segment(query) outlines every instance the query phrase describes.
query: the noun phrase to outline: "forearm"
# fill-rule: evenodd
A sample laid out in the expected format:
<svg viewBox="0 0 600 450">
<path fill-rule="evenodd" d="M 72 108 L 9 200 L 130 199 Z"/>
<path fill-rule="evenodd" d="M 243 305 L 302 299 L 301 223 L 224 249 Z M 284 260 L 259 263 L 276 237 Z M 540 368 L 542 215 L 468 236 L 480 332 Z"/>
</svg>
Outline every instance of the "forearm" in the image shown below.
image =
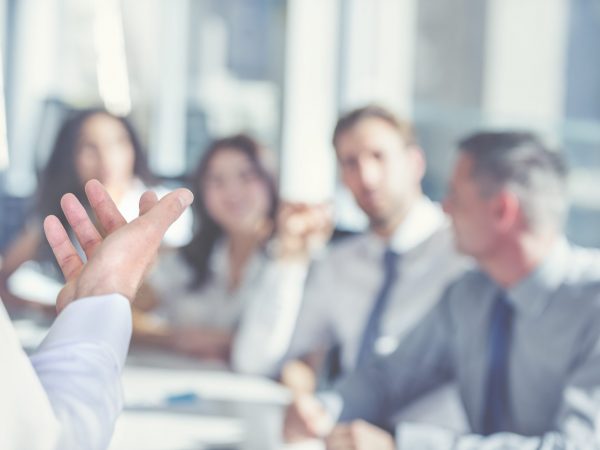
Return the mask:
<svg viewBox="0 0 600 450">
<path fill-rule="evenodd" d="M 451 379 L 453 372 L 452 365 L 451 336 L 447 329 L 445 318 L 445 305 L 441 301 L 401 343 L 394 353 L 377 359 L 365 366 L 361 367 L 340 382 L 336 388 L 343 399 L 343 408 L 340 415 L 340 421 L 362 419 L 377 425 L 387 427 L 389 418 L 418 398 Z"/>
<path fill-rule="evenodd" d="M 194 356 L 201 358 L 214 359 L 224 361 L 229 361 L 234 337 L 233 332 L 217 329 L 200 329 L 195 339 L 191 344 L 191 349 L 190 353 Z"/>
<path fill-rule="evenodd" d="M 148 319 L 147 315 L 138 311 L 134 313 L 133 326 L 133 344 L 155 348 L 160 350 L 173 351 L 199 359 L 213 359 L 228 362 L 233 340 L 233 335 L 230 331 L 208 328 L 190 328 L 180 329 L 167 324 L 158 324 Z"/>
<path fill-rule="evenodd" d="M 296 323 L 302 299 L 307 270 L 307 265 L 300 263 L 274 263 L 268 267 L 262 284 L 252 293 L 252 297 L 247 299 L 248 307 L 241 320 L 233 345 L 231 363 L 234 370 L 244 373 L 264 375 L 275 377 L 279 372 L 285 356 L 289 349 L 290 342 Z"/>
<path fill-rule="evenodd" d="M 391 406 L 397 397 L 398 392 L 393 392 L 390 380 L 387 376 L 388 369 L 374 364 L 369 367 L 358 370 L 342 380 L 335 388 L 335 392 L 339 397 L 339 403 L 336 402 L 337 413 L 335 417 L 337 422 L 349 422 L 354 420 L 361 419 L 379 426 L 383 426 L 387 418 L 392 415 Z"/>
<path fill-rule="evenodd" d="M 169 324 L 159 320 L 150 313 L 138 309 L 135 306 L 132 310 L 132 321 L 133 325 L 132 344 L 136 345 L 140 344 L 170 349 L 172 348 L 173 332 L 172 328 Z"/>
<path fill-rule="evenodd" d="M 171 331 L 170 342 L 171 348 L 176 351 L 186 355 L 201 359 L 208 359 L 221 361 L 227 363 L 229 360 L 233 338 L 233 333 L 228 330 L 224 330 L 213 328 L 185 328 L 183 329 L 174 329 Z"/>
</svg>

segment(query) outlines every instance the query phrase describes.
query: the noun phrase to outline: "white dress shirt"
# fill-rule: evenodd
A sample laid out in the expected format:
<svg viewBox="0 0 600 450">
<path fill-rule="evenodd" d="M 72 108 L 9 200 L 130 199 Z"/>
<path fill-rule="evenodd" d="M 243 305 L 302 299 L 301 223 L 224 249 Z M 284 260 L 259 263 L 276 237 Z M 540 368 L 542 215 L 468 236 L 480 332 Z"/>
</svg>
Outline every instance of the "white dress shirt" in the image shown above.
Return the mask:
<svg viewBox="0 0 600 450">
<path fill-rule="evenodd" d="M 179 250 L 161 255 L 158 262 L 148 277 L 148 282 L 161 303 L 154 313 L 174 326 L 185 327 L 209 327 L 234 332 L 245 319 L 247 309 L 254 300 L 265 292 L 274 292 L 280 283 L 281 272 L 267 252 L 262 249 L 255 251 L 247 262 L 239 287 L 233 292 L 230 287 L 230 263 L 228 253 L 228 244 L 224 238 L 216 242 L 209 261 L 210 275 L 204 284 L 199 287 L 194 287 L 195 271 Z"/>
<path fill-rule="evenodd" d="M 109 444 L 116 419 L 122 407 L 123 400 L 120 378 L 131 336 L 131 311 L 129 301 L 122 296 L 117 294 L 77 300 L 65 308 L 58 317 L 37 351 L 29 359 L 22 349 L 3 306 L 0 304 L 0 360 L 3 366 L 0 375 L 0 449 L 7 450 L 88 450 L 105 449 Z"/>
<path fill-rule="evenodd" d="M 394 285 L 381 324 L 381 336 L 376 344 L 376 351 L 381 354 L 391 353 L 406 334 L 437 303 L 446 285 L 469 265 L 467 260 L 456 253 L 448 222 L 440 207 L 424 197 L 411 210 L 388 243 L 371 232 L 344 240 L 332 246 L 325 256 L 312 267 L 305 286 L 300 268 L 281 270 L 279 289 L 264 292 L 255 302 L 256 317 L 245 322 L 253 327 L 241 327 L 234 347 L 233 365 L 238 371 L 275 375 L 284 360 L 296 358 L 319 349 L 340 345 L 343 370 L 348 372 L 354 368 L 365 325 L 383 280 L 382 260 L 387 245 L 401 256 L 398 278 Z M 276 332 L 284 327 L 278 325 L 286 322 L 289 331 L 292 323 L 297 322 L 292 336 Z M 276 351 L 265 351 L 275 347 L 269 343 L 283 339 L 286 345 L 276 347 Z"/>
</svg>

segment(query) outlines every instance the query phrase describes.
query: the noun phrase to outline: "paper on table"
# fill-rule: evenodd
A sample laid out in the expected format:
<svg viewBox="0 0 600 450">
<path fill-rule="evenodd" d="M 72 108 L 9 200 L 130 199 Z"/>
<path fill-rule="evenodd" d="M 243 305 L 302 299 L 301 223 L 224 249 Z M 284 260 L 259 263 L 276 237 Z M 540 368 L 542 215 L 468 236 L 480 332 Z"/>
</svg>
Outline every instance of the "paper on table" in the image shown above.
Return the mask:
<svg viewBox="0 0 600 450">
<path fill-rule="evenodd" d="M 40 269 L 38 264 L 33 261 L 28 261 L 19 267 L 11 276 L 7 281 L 9 290 L 15 295 L 24 299 L 46 305 L 54 306 L 58 295 L 63 286 L 63 284 L 43 274 Z"/>
</svg>

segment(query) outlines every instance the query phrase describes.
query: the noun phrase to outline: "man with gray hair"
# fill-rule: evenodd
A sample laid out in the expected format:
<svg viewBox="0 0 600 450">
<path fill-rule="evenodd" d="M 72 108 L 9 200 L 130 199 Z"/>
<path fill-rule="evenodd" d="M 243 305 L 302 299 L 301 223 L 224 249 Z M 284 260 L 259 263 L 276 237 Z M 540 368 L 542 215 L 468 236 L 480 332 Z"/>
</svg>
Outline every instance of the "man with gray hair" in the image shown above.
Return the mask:
<svg viewBox="0 0 600 450">
<path fill-rule="evenodd" d="M 289 440 L 320 436 L 325 437 L 328 449 L 493 449 L 584 449 L 600 447 L 600 259 L 591 251 L 569 246 L 562 232 L 567 209 L 566 192 L 566 168 L 559 154 L 550 151 L 531 133 L 489 132 L 475 134 L 462 141 L 444 207 L 452 220 L 456 245 L 460 251 L 473 257 L 480 267 L 464 275 L 448 287 L 440 302 L 391 355 L 359 368 L 337 386 L 336 390 L 317 397 L 300 397 L 288 410 L 285 425 L 285 437 Z M 397 426 L 395 439 L 381 429 L 397 410 L 440 384 L 453 379 L 458 383 L 471 431 L 461 435 L 424 424 L 402 423 Z"/>
</svg>

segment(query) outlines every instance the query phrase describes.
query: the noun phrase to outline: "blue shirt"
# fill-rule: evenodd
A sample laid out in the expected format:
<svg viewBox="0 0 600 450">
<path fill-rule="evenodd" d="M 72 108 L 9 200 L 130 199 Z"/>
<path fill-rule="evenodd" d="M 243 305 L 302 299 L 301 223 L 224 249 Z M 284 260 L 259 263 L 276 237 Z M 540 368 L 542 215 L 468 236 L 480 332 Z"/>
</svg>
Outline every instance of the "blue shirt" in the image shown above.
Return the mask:
<svg viewBox="0 0 600 450">
<path fill-rule="evenodd" d="M 398 439 L 402 448 L 476 448 L 484 445 L 488 448 L 565 448 L 568 444 L 577 448 L 600 448 L 600 311 L 600 254 L 594 251 L 571 247 L 562 239 L 542 264 L 530 275 L 507 292 L 514 309 L 512 339 L 509 360 L 509 432 L 482 437 L 484 397 L 487 372 L 487 348 L 490 313 L 499 288 L 486 274 L 480 271 L 468 272 L 449 287 L 440 302 L 393 354 L 357 371 L 340 383 L 336 390 L 342 402 L 340 422 L 360 418 L 381 425 L 399 409 L 444 382 L 454 380 L 458 383 L 461 397 L 473 434 L 460 436 L 423 425 L 401 424 L 398 429 Z"/>
</svg>

